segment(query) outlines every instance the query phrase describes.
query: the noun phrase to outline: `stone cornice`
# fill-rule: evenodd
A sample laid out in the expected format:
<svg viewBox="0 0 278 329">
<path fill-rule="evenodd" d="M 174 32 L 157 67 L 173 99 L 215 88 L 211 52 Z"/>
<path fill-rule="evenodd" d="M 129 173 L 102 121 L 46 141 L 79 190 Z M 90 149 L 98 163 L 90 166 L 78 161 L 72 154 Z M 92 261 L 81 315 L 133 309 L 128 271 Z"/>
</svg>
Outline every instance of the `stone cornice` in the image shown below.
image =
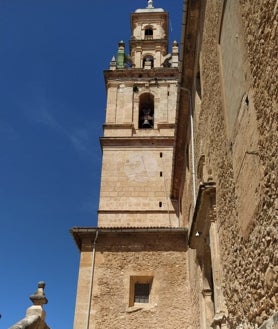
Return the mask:
<svg viewBox="0 0 278 329">
<path fill-rule="evenodd" d="M 140 146 L 155 147 L 173 147 L 174 143 L 174 137 L 160 137 L 154 136 L 156 137 L 101 137 L 100 140 L 101 146 L 102 148 L 108 146 L 135 146 L 142 147 Z"/>
<path fill-rule="evenodd" d="M 165 238 L 169 239 L 170 236 L 172 236 L 184 238 L 185 244 L 187 243 L 187 228 L 183 227 L 73 227 L 70 231 L 79 250 L 91 250 L 90 247 L 92 247 L 96 236 L 98 236 L 98 238 L 103 237 L 107 239 L 109 236 L 125 235 L 131 235 L 148 236 L 152 239 L 154 239 L 154 235 L 158 235 L 165 234 Z"/>
<path fill-rule="evenodd" d="M 190 122 L 190 95 L 192 92 L 192 88 L 194 81 L 194 75 L 195 63 L 197 59 L 196 49 L 197 47 L 197 37 L 199 25 L 199 21 L 201 2 L 200 0 L 189 0 L 184 2 L 184 7 L 186 8 L 183 20 L 184 28 L 181 47 L 181 70 L 179 80 L 180 85 L 178 102 L 177 107 L 175 140 L 173 164 L 171 193 L 171 199 L 178 200 L 182 189 L 181 182 L 184 181 L 183 176 L 185 171 L 186 155 L 185 151 L 189 142 Z"/>
<path fill-rule="evenodd" d="M 138 68 L 139 69 L 133 68 L 124 68 L 126 69 L 109 70 L 105 70 L 104 73 L 105 82 L 106 86 L 109 80 L 130 81 L 134 80 L 134 82 L 138 82 L 146 80 L 154 79 L 159 80 L 157 79 L 166 80 L 177 80 L 179 75 L 178 68 L 154 68 L 149 70 Z"/>
<path fill-rule="evenodd" d="M 166 214 L 170 213 L 172 214 L 176 213 L 175 210 L 121 210 L 100 210 L 102 209 L 98 210 L 98 214 L 117 214 L 121 213 L 122 214 Z"/>
<path fill-rule="evenodd" d="M 210 216 L 210 212 L 214 210 L 216 194 L 216 186 L 215 182 L 207 182 L 200 185 L 197 198 L 193 216 L 192 223 L 190 223 L 189 234 L 189 244 L 191 248 L 195 249 L 198 244 L 198 240 L 200 235 L 206 236 L 210 223 L 207 222 L 214 219 Z"/>
<path fill-rule="evenodd" d="M 146 39 L 141 40 L 135 39 L 131 39 L 129 42 L 130 49 L 132 49 L 135 47 L 140 47 L 144 48 L 149 47 L 150 49 L 154 49 L 157 45 L 161 47 L 162 46 L 167 52 L 168 46 L 168 40 L 166 39 Z"/>
</svg>

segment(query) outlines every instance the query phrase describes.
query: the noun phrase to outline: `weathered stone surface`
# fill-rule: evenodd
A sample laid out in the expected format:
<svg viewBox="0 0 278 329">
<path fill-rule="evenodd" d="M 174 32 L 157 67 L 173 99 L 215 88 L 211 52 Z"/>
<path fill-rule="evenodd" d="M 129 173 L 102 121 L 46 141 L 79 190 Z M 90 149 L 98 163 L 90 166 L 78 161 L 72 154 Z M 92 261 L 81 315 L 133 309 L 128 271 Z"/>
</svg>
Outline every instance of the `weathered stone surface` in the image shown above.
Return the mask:
<svg viewBox="0 0 278 329">
<path fill-rule="evenodd" d="M 263 323 L 262 326 L 259 327 L 259 329 L 277 329 L 278 327 L 278 313 L 275 313 L 272 317 Z"/>
<path fill-rule="evenodd" d="M 194 118 L 195 168 L 201 156 L 205 157 L 205 171 L 210 171 L 216 184 L 216 209 L 223 276 L 223 291 L 228 312 L 228 322 L 231 328 L 255 328 L 268 319 L 278 309 L 277 274 L 278 220 L 277 202 L 278 196 L 278 128 L 277 85 L 278 59 L 277 52 L 277 4 L 273 1 L 228 1 L 225 8 L 227 12 L 223 13 L 222 1 L 208 0 L 203 8 L 204 14 L 202 41 L 200 45 L 200 73 L 202 85 L 201 106 Z M 237 85 L 230 84 L 226 92 L 234 96 L 234 102 L 225 100 L 225 80 L 233 79 L 237 83 L 237 75 L 245 71 L 242 82 Z M 223 68 L 227 60 L 227 56 L 233 56 L 244 67 L 234 67 L 229 78 Z M 236 52 L 228 47 L 236 41 L 221 40 L 221 34 L 226 33 L 223 29 L 229 29 L 229 35 L 235 37 L 239 45 Z M 242 101 L 234 111 L 234 118 L 227 123 L 226 116 L 230 108 L 229 102 L 234 106 L 239 99 L 238 91 L 242 92 Z M 192 195 L 192 179 L 189 168 L 184 194 L 188 197 Z M 184 223 L 192 208 L 192 199 L 184 197 Z M 236 20 L 239 25 L 232 26 Z M 225 22 L 225 15 L 230 19 Z M 242 89 L 237 89 L 241 83 Z M 244 95 L 248 95 L 248 101 Z M 199 182 L 197 177 L 197 187 Z"/>
<path fill-rule="evenodd" d="M 173 238 L 160 235 L 150 237 L 146 236 L 138 236 L 134 235 L 124 237 L 120 235 L 107 241 L 99 240 L 96 253 L 92 307 L 94 311 L 93 327 L 97 329 L 106 328 L 159 328 L 182 328 L 189 327 L 192 317 L 190 309 L 184 305 L 190 305 L 189 280 L 187 272 L 186 247 L 184 238 Z M 130 276 L 152 276 L 153 280 L 149 303 L 138 307 L 129 307 L 130 283 Z"/>
<path fill-rule="evenodd" d="M 35 293 L 30 296 L 30 300 L 32 301 L 33 305 L 28 308 L 26 312 L 26 316 L 21 320 L 9 328 L 10 329 L 49 329 L 49 328 L 45 321 L 45 317 L 46 315 L 42 305 L 46 304 L 48 302 L 44 292 L 45 285 L 46 284 L 42 281 L 38 283 L 38 288 Z"/>
</svg>

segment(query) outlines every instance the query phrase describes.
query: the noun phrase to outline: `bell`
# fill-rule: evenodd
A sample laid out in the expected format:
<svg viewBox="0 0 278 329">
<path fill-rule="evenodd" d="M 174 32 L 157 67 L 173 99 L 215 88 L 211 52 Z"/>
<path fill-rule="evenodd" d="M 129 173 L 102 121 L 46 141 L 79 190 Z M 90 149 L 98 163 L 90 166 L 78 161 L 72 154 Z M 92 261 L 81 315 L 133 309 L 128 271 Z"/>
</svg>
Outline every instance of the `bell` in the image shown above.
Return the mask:
<svg viewBox="0 0 278 329">
<path fill-rule="evenodd" d="M 143 128 L 152 128 L 151 124 L 150 123 L 147 119 L 145 119 L 142 125 Z"/>
</svg>

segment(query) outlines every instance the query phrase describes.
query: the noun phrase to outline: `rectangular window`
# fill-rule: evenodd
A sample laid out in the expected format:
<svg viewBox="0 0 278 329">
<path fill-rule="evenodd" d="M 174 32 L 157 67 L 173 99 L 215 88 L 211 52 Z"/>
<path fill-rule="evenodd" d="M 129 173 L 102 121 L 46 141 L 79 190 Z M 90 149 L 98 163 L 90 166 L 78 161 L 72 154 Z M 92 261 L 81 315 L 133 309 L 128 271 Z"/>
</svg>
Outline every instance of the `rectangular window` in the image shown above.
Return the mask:
<svg viewBox="0 0 278 329">
<path fill-rule="evenodd" d="M 129 306 L 131 307 L 136 305 L 140 303 L 141 304 L 146 304 L 150 302 L 151 290 L 153 278 L 152 276 L 131 276 L 130 279 L 130 287 Z"/>
</svg>

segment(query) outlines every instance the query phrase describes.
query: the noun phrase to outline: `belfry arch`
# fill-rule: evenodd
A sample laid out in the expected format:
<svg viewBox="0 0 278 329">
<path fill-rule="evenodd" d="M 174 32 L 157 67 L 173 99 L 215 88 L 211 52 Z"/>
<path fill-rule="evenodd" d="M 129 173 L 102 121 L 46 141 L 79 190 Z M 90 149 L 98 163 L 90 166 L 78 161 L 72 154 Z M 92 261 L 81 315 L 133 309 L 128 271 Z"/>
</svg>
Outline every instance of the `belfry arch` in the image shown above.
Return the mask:
<svg viewBox="0 0 278 329">
<path fill-rule="evenodd" d="M 153 68 L 154 66 L 154 57 L 151 55 L 146 55 L 145 57 L 144 55 L 143 62 L 143 68 Z"/>
<path fill-rule="evenodd" d="M 154 95 L 148 92 L 141 94 L 139 98 L 139 110 L 138 125 L 139 129 L 150 129 L 154 127 Z"/>
<path fill-rule="evenodd" d="M 144 36 L 145 40 L 152 40 L 153 38 L 153 27 L 151 26 L 146 26 L 144 32 Z"/>
</svg>

